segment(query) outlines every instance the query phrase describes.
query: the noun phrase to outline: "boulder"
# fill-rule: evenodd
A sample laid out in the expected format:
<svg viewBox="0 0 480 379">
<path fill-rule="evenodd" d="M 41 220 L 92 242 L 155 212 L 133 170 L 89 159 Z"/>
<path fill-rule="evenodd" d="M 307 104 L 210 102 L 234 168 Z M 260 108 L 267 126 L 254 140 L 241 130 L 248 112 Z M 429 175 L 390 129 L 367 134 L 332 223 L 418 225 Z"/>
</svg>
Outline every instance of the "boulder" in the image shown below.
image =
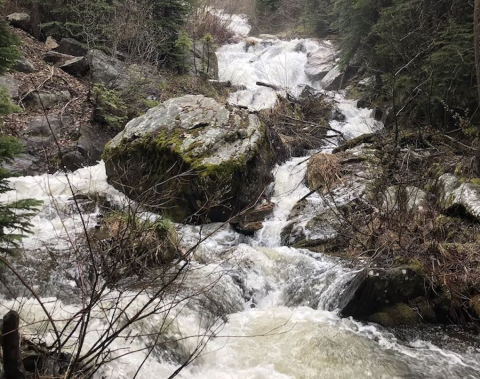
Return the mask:
<svg viewBox="0 0 480 379">
<path fill-rule="evenodd" d="M 52 132 L 57 137 L 59 136 L 60 132 L 63 127 L 63 124 L 59 116 L 54 114 L 48 116 L 48 121 L 45 116 L 38 116 L 31 119 L 27 125 L 25 132 L 26 135 L 31 136 L 37 136 L 52 137 Z"/>
<path fill-rule="evenodd" d="M 171 99 L 150 110 L 144 115 L 129 122 L 123 131 L 110 141 L 103 154 L 109 183 L 133 198 L 153 208 L 167 212 L 174 221 L 205 221 L 205 217 L 212 221 L 225 221 L 257 202 L 265 188 L 272 180 L 271 172 L 274 162 L 266 137 L 265 128 L 257 116 L 242 109 L 228 109 L 214 100 L 200 95 L 188 95 L 183 97 Z"/>
<path fill-rule="evenodd" d="M 78 57 L 84 56 L 88 53 L 88 48 L 84 44 L 73 38 L 62 38 L 59 43 L 56 51 L 63 54 L 70 55 Z"/>
<path fill-rule="evenodd" d="M 326 90 L 339 90 L 340 87 L 342 82 L 343 72 L 341 71 L 339 66 L 335 66 L 321 79 L 320 83 L 322 88 Z"/>
<path fill-rule="evenodd" d="M 42 91 L 34 92 L 30 93 L 27 97 L 27 101 L 31 102 L 34 106 L 41 107 L 48 109 L 53 107 L 57 105 L 68 101 L 71 99 L 71 95 L 69 91 L 65 90 L 54 90 L 52 91 Z"/>
<path fill-rule="evenodd" d="M 53 51 L 49 51 L 43 56 L 43 60 L 47 63 L 48 63 L 56 65 L 64 65 L 68 62 L 70 61 L 69 65 L 70 64 L 74 63 L 71 61 L 73 60 L 77 62 L 82 61 L 83 58 L 75 58 L 71 55 L 67 55 Z"/>
<path fill-rule="evenodd" d="M 19 96 L 19 92 L 20 84 L 13 76 L 9 75 L 3 75 L 5 76 L 0 76 L 0 87 L 5 87 L 9 93 L 10 97 L 15 98 Z"/>
<path fill-rule="evenodd" d="M 214 48 L 210 47 L 210 49 L 204 42 L 200 41 L 195 41 L 190 52 L 188 59 L 188 64 L 191 68 L 190 73 L 194 75 L 205 74 L 213 79 L 218 80 L 218 60 Z"/>
<path fill-rule="evenodd" d="M 128 72 L 126 65 L 116 58 L 110 56 L 99 50 L 89 50 L 86 56 L 86 59 L 90 68 L 91 80 L 95 83 L 101 83 L 108 87 L 114 88 L 117 87 L 122 87 L 122 82 L 127 79 L 122 75 Z"/>
<path fill-rule="evenodd" d="M 474 183 L 464 182 L 455 175 L 447 173 L 439 177 L 434 186 L 434 189 L 438 197 L 438 203 L 444 210 L 448 212 L 464 214 L 476 220 L 477 222 L 480 221 L 480 185 Z"/>
<path fill-rule="evenodd" d="M 399 304 L 405 304 L 420 297 L 428 296 L 428 289 L 425 285 L 423 276 L 412 268 L 405 266 L 406 267 L 384 268 L 372 268 L 363 270 L 350 282 L 342 293 L 339 305 L 342 315 L 364 320 L 377 313 L 384 312 L 386 308 Z"/>
<path fill-rule="evenodd" d="M 242 214 L 234 218 L 229 224 L 238 232 L 250 236 L 254 235 L 255 231 L 262 229 L 263 225 L 262 221 L 267 217 L 272 214 L 275 206 L 275 204 L 270 202 L 266 202 L 252 209 L 248 210 Z"/>
<path fill-rule="evenodd" d="M 18 12 L 19 13 L 14 13 L 7 16 L 7 19 L 12 26 L 23 30 L 29 33 L 31 32 L 31 20 L 30 15 L 26 13 L 22 13 Z"/>
<path fill-rule="evenodd" d="M 335 209 L 327 209 L 320 214 L 306 220 L 297 220 L 290 223 L 281 231 L 281 241 L 283 246 L 292 246 L 305 248 L 312 247 L 316 247 L 329 244 L 336 242 L 339 235 L 338 231 L 341 226 L 341 216 Z"/>
<path fill-rule="evenodd" d="M 334 60 L 335 58 L 335 52 L 331 46 L 324 44 L 317 50 L 308 54 L 307 57 L 307 62 L 305 66 L 305 72 L 310 79 L 314 81 L 318 81 L 323 79 L 335 66 Z"/>
<path fill-rule="evenodd" d="M 20 57 L 22 58 L 17 59 L 15 70 L 19 72 L 26 73 L 33 73 L 37 71 L 35 67 L 32 62 L 24 57 Z"/>
<path fill-rule="evenodd" d="M 88 72 L 90 67 L 86 58 L 84 57 L 76 57 L 66 61 L 58 67 L 71 75 L 77 77 L 81 77 L 85 76 Z M 53 61 L 54 60 L 53 55 L 49 55 Z"/>
</svg>

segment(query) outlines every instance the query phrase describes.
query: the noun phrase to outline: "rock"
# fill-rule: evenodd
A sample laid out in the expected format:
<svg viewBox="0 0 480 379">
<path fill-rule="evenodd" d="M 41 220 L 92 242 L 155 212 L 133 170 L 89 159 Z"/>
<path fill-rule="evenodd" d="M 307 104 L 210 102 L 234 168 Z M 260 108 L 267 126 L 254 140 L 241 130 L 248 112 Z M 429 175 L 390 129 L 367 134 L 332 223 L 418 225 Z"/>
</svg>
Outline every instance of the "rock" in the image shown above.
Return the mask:
<svg viewBox="0 0 480 379">
<path fill-rule="evenodd" d="M 68 62 L 73 60 L 77 61 L 77 62 L 82 60 L 84 58 L 75 58 L 71 55 L 67 55 L 53 51 L 49 51 L 43 56 L 43 60 L 48 63 L 50 63 L 56 65 L 64 65 Z M 70 64 L 72 63 L 71 61 Z M 80 76 L 82 75 L 77 75 Z"/>
<path fill-rule="evenodd" d="M 101 156 L 103 152 L 105 146 L 112 136 L 108 133 L 102 129 L 88 125 L 80 127 L 80 136 L 77 143 L 77 150 L 81 153 L 85 160 L 88 165 L 92 165 L 96 163 L 101 160 Z"/>
<path fill-rule="evenodd" d="M 84 57 L 77 57 L 67 61 L 59 66 L 59 68 L 71 75 L 77 77 L 82 77 L 86 75 L 89 71 L 90 67 L 86 58 Z M 53 55 L 51 55 L 51 56 L 53 60 Z"/>
<path fill-rule="evenodd" d="M 342 217 L 339 211 L 332 209 L 327 209 L 322 213 L 314 217 L 307 220 L 294 221 L 287 225 L 281 232 L 281 237 L 282 245 L 287 246 L 294 246 L 299 248 L 316 247 L 329 244 L 336 242 L 339 235 L 338 231 L 341 225 Z"/>
<path fill-rule="evenodd" d="M 30 175 L 37 169 L 36 165 L 37 161 L 36 157 L 30 154 L 22 154 L 14 158 L 10 161 L 6 161 L 2 162 L 2 167 L 7 170 L 8 170 L 10 174 L 14 175 L 25 176 Z"/>
<path fill-rule="evenodd" d="M 52 137 L 52 132 L 57 138 L 60 134 L 60 132 L 63 127 L 63 124 L 59 116 L 55 114 L 48 116 L 48 121 L 46 116 L 39 116 L 35 117 L 29 121 L 25 134 L 29 136 L 39 136 Z"/>
<path fill-rule="evenodd" d="M 339 122 L 343 122 L 346 120 L 346 116 L 337 108 L 333 108 L 332 111 L 332 113 L 330 117 L 330 120 L 338 121 Z"/>
<path fill-rule="evenodd" d="M 9 75 L 3 75 L 5 76 L 0 76 L 0 87 L 6 87 L 11 98 L 16 98 L 19 96 L 19 92 L 20 84 L 13 76 Z"/>
<path fill-rule="evenodd" d="M 307 48 L 304 42 L 302 41 L 296 44 L 293 50 L 294 52 L 298 52 L 306 54 L 307 52 Z"/>
<path fill-rule="evenodd" d="M 320 84 L 323 89 L 328 90 L 339 90 L 342 82 L 343 73 L 340 69 L 339 66 L 335 66 L 321 79 Z"/>
<path fill-rule="evenodd" d="M 105 86 L 113 88 L 122 86 L 122 74 L 127 74 L 127 69 L 126 65 L 116 58 L 109 56 L 101 51 L 99 50 L 89 50 L 86 56 L 86 58 L 90 68 L 91 80 L 95 83 L 103 83 Z"/>
<path fill-rule="evenodd" d="M 45 42 L 45 48 L 49 51 L 53 50 L 59 47 L 59 45 L 55 39 L 51 36 L 48 36 Z M 59 54 L 61 54 L 60 52 Z"/>
<path fill-rule="evenodd" d="M 384 269 L 378 268 L 366 269 L 359 273 L 347 286 L 343 292 L 339 303 L 339 307 L 343 316 L 364 320 L 377 313 L 385 312 L 385 309 L 401 303 L 406 304 L 410 301 L 422 296 L 428 296 L 428 290 L 424 283 L 424 277 L 409 266 Z M 377 322 L 380 317 L 377 315 Z"/>
<path fill-rule="evenodd" d="M 472 183 L 464 183 L 456 176 L 448 173 L 440 176 L 434 185 L 434 189 L 438 197 L 438 203 L 445 211 L 455 213 L 460 215 L 464 214 L 475 219 L 478 223 L 480 220 L 480 185 Z"/>
<path fill-rule="evenodd" d="M 252 209 L 248 210 L 243 214 L 234 218 L 229 224 L 238 232 L 250 236 L 254 234 L 254 232 L 263 228 L 263 224 L 262 221 L 268 216 L 272 214 L 275 206 L 275 203 L 267 202 Z"/>
<path fill-rule="evenodd" d="M 261 34 L 257 37 L 264 40 L 277 40 L 278 38 L 278 36 L 270 34 Z"/>
<path fill-rule="evenodd" d="M 368 321 L 372 322 L 388 327 L 392 327 L 404 325 L 414 325 L 419 323 L 420 321 L 419 315 L 409 306 L 403 303 L 399 303 L 392 306 L 383 308 L 377 312 L 373 314 L 368 317 Z"/>
<path fill-rule="evenodd" d="M 63 54 L 79 57 L 85 56 L 88 52 L 88 48 L 82 43 L 73 38 L 62 38 L 59 43 L 56 51 Z"/>
<path fill-rule="evenodd" d="M 31 19 L 29 14 L 25 13 L 14 13 L 7 16 L 7 19 L 12 26 L 23 30 L 29 33 L 31 32 L 31 25 L 30 21 Z"/>
<path fill-rule="evenodd" d="M 33 73 L 37 71 L 32 62 L 24 57 L 20 57 L 22 58 L 17 59 L 15 70 L 19 72 L 26 73 Z"/>
<path fill-rule="evenodd" d="M 34 92 L 30 93 L 27 97 L 27 101 L 29 101 L 38 107 L 48 109 L 53 107 L 57 105 L 68 101 L 71 99 L 71 95 L 69 91 L 63 90 L 54 90 L 50 92 L 44 91 Z"/>
<path fill-rule="evenodd" d="M 400 208 L 407 212 L 425 212 L 429 206 L 427 193 L 419 188 L 412 186 L 389 186 L 387 189 L 383 197 L 383 203 L 382 205 L 385 211 L 389 212 L 398 210 L 400 204 Z"/>
<path fill-rule="evenodd" d="M 62 152 L 63 161 L 62 159 L 62 161 L 64 169 L 68 171 L 74 171 L 85 166 L 86 162 L 85 158 L 80 152 L 75 150 L 76 151 L 68 151 Z"/>
<path fill-rule="evenodd" d="M 305 66 L 305 72 L 310 79 L 314 81 L 318 81 L 324 79 L 327 74 L 335 67 L 335 52 L 332 47 L 326 44 L 324 44 L 319 47 L 319 49 L 307 55 L 307 62 Z"/>
<path fill-rule="evenodd" d="M 385 113 L 381 108 L 377 107 L 376 108 L 372 110 L 372 117 L 377 121 L 383 121 Z"/>
<path fill-rule="evenodd" d="M 367 108 L 371 106 L 371 104 L 367 99 L 363 98 L 357 101 L 357 108 L 361 109 L 362 108 Z"/>
<path fill-rule="evenodd" d="M 194 75 L 202 74 L 202 73 L 213 79 L 218 80 L 218 60 L 214 48 L 209 48 L 206 44 L 201 41 L 195 41 L 188 57 L 189 67 L 191 67 L 190 73 Z"/>
<path fill-rule="evenodd" d="M 103 154 L 109 183 L 136 200 L 148 199 L 147 205 L 154 207 L 163 204 L 174 221 L 186 220 L 197 221 L 206 216 L 211 221 L 225 221 L 256 202 L 272 179 L 273 158 L 267 141 L 265 128 L 256 115 L 241 109 L 228 109 L 214 100 L 200 95 L 188 95 L 183 97 L 171 99 L 150 110 L 144 115 L 129 122 L 123 131 L 110 141 Z"/>
</svg>

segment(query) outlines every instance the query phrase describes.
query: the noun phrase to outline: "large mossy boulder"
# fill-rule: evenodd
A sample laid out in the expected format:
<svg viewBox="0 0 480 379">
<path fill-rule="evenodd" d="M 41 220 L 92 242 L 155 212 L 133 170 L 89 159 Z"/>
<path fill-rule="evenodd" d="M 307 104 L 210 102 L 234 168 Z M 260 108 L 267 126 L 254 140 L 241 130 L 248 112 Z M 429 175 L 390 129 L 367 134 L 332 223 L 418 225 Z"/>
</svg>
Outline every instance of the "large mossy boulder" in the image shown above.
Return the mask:
<svg viewBox="0 0 480 379">
<path fill-rule="evenodd" d="M 229 109 L 212 99 L 199 95 L 188 95 L 183 97 L 171 99 L 151 109 L 144 115 L 129 122 L 123 131 L 107 144 L 103 155 L 109 182 L 116 188 L 153 209 L 168 214 L 175 221 L 203 222 L 208 221 L 225 221 L 247 207 L 257 202 L 266 187 L 272 179 L 271 170 L 274 163 L 266 136 L 265 128 L 256 115 L 235 108 Z"/>
</svg>

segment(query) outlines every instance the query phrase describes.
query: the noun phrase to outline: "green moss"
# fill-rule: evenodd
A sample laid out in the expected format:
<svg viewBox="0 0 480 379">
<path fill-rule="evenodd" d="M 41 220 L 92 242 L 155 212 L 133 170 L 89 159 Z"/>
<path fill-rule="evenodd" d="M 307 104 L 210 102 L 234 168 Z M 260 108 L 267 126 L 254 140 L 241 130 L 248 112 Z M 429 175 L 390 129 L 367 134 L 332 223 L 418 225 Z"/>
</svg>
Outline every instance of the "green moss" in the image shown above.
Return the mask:
<svg viewBox="0 0 480 379">
<path fill-rule="evenodd" d="M 419 321 L 418 317 L 414 310 L 409 306 L 403 303 L 399 303 L 390 307 L 383 308 L 382 310 L 369 316 L 368 321 L 377 323 L 384 326 L 391 327 L 402 325 L 416 325 Z"/>
</svg>

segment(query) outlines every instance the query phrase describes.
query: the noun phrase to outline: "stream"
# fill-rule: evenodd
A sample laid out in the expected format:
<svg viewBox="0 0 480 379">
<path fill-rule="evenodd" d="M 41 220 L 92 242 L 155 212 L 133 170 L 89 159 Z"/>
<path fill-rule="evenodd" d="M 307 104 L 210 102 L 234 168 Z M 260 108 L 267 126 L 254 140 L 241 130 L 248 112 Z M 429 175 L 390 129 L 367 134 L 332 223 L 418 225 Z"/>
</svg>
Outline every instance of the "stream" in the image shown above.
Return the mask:
<svg viewBox="0 0 480 379">
<path fill-rule="evenodd" d="M 97 378 L 133 378 L 141 365 L 137 378 L 168 378 L 195 347 L 208 335 L 208 342 L 199 357 L 179 373 L 179 379 L 283 379 L 323 378 L 327 379 L 462 378 L 480 378 L 480 350 L 477 345 L 459 337 L 455 330 L 433 327 L 421 333 L 413 330 L 402 338 L 377 325 L 339 317 L 338 300 L 345 286 L 359 271 L 338 258 L 313 253 L 307 250 L 281 246 L 280 233 L 294 204 L 309 192 L 304 183 L 307 157 L 294 158 L 275 168 L 272 201 L 277 205 L 273 214 L 253 237 L 242 236 L 229 227 L 216 224 L 199 226 L 177 225 L 184 247 L 188 248 L 196 244 L 200 236 L 217 231 L 197 248 L 190 264 L 193 268 L 183 279 L 184 293 L 191 291 L 199 295 L 179 299 L 168 316 L 164 335 L 177 341 L 157 349 L 150 355 L 145 348 L 151 341 L 147 334 L 164 321 L 162 316 L 154 315 L 139 322 L 127 336 L 117 339 L 111 348 L 117 359 L 107 364 L 96 374 Z M 126 202 L 125 196 L 107 184 L 104 163 L 68 174 L 69 181 L 61 174 L 11 178 L 11 185 L 14 190 L 2 195 L 0 201 L 35 197 L 44 202 L 41 210 L 33 220 L 33 234 L 23 241 L 24 255 L 19 262 L 19 269 L 33 283 L 48 309 L 61 324 L 79 309 L 77 270 L 72 249 L 83 229 L 81 220 L 74 210 L 70 186 L 78 193 L 99 194 L 116 203 Z M 282 92 L 255 85 L 259 81 L 279 86 L 294 96 L 299 95 L 306 85 L 321 90 L 321 84 L 304 73 L 308 54 L 321 49 L 334 49 L 327 41 L 262 39 L 246 38 L 249 28 L 245 18 L 236 17 L 234 27 L 239 33 L 239 42 L 221 47 L 218 51 L 220 79 L 246 88 L 231 95 L 228 101 L 255 110 L 270 108 Z M 38 302 L 12 280 L 11 294 L 0 287 L 0 315 L 13 308 L 19 311 L 23 324 L 22 333 L 48 341 L 54 338 Z M 359 108 L 340 91 L 328 94 L 345 116 L 345 121 L 332 121 L 332 126 L 349 138 L 380 129 L 382 125 L 371 117 L 371 110 Z M 99 305 L 86 338 L 84 349 L 93 346 L 107 323 Z M 94 209 L 83 214 L 88 227 L 96 225 L 98 211 Z M 320 196 L 312 195 L 308 201 L 317 212 L 326 206 Z M 129 310 L 132 314 L 148 300 L 146 295 L 141 295 Z M 102 301 L 105 305 L 116 296 L 112 293 Z M 122 301 L 128 302 L 129 292 L 122 292 Z M 64 259 L 52 260 L 54 254 L 63 254 Z"/>
</svg>

